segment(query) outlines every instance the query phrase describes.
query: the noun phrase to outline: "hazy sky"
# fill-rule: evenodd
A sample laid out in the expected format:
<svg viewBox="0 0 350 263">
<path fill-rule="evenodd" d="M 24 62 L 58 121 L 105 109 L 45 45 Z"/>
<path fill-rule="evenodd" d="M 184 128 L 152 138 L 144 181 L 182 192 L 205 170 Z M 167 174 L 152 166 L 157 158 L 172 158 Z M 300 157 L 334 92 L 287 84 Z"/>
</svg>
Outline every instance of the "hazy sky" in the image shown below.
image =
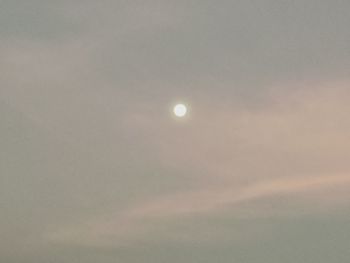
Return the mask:
<svg viewBox="0 0 350 263">
<path fill-rule="evenodd" d="M 243 262 L 252 263 L 347 263 L 350 259 L 350 31 L 350 1 L 346 0 L 221 0 L 158 0 L 111 1 L 73 0 L 0 0 L 0 261 L 6 263 L 179 263 L 215 262 L 222 263 Z M 180 100 L 189 106 L 189 117 L 180 121 L 172 116 L 172 106 Z"/>
</svg>

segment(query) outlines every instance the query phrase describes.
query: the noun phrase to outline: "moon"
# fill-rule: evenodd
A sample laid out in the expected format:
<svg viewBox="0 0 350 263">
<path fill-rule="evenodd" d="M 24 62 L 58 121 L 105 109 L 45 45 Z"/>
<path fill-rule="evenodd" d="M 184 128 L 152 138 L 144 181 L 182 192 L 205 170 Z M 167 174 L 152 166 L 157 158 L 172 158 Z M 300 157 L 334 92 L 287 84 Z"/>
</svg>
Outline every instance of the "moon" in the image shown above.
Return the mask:
<svg viewBox="0 0 350 263">
<path fill-rule="evenodd" d="M 187 114 L 187 107 L 183 104 L 177 104 L 176 106 L 175 104 L 173 111 L 176 117 L 182 118 L 183 117 Z"/>
</svg>

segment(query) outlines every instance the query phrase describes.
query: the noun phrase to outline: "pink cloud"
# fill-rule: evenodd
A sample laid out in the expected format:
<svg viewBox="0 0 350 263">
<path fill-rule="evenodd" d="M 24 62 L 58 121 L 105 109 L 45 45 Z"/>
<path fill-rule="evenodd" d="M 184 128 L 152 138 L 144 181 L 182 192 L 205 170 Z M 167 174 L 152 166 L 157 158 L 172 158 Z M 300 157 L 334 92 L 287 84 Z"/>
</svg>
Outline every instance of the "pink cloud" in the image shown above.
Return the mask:
<svg viewBox="0 0 350 263">
<path fill-rule="evenodd" d="M 124 124 L 136 130 L 144 129 L 149 135 L 149 151 L 155 155 L 159 163 L 166 167 L 174 167 L 187 180 L 187 190 L 175 189 L 172 193 L 156 195 L 129 205 L 126 209 L 86 220 L 82 224 L 62 227 L 49 232 L 46 238 L 58 242 L 73 242 L 97 245 L 114 245 L 143 240 L 155 225 L 166 226 L 182 218 L 205 217 L 228 212 L 238 217 L 272 217 L 284 214 L 316 213 L 320 212 L 327 213 L 349 204 L 350 196 L 347 190 L 350 185 L 350 167 L 348 161 L 350 154 L 350 142 L 348 138 L 350 126 L 347 116 L 350 109 L 347 99 L 350 94 L 345 84 L 334 83 L 317 89 L 300 89 L 283 96 L 272 88 L 271 95 L 271 103 L 259 110 L 226 109 L 204 110 L 201 115 L 195 118 L 186 126 L 179 128 L 173 125 L 155 125 L 154 121 L 141 114 L 134 118 L 125 118 Z M 288 203 L 278 203 L 266 210 L 264 204 L 279 201 L 283 197 Z M 249 212 L 244 209 L 250 207 Z M 304 208 L 299 210 L 294 207 Z"/>
</svg>

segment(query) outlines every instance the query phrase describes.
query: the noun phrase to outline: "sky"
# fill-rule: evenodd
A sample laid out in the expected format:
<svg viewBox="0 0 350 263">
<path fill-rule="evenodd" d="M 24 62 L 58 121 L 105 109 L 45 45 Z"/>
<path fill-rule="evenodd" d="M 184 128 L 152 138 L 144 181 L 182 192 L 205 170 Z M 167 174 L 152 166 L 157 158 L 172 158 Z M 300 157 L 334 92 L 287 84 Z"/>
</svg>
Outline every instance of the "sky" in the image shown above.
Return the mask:
<svg viewBox="0 0 350 263">
<path fill-rule="evenodd" d="M 128 1 L 56 0 L 0 0 L 0 261 L 8 263 L 79 263 L 149 263 L 205 262 L 294 263 L 345 263 L 350 261 L 350 117 L 350 30 L 350 2 L 346 0 L 293 0 L 288 1 L 266 0 L 141 0 Z M 172 107 L 180 101 L 189 107 L 187 117 L 179 120 L 172 115 Z"/>
</svg>

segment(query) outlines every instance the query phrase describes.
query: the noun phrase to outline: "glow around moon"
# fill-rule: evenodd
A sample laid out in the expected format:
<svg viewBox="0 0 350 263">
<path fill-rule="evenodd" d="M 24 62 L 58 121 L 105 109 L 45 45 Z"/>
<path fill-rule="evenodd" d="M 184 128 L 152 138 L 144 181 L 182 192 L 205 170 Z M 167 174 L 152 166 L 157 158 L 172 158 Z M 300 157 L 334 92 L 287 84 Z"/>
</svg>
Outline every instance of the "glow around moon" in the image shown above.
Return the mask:
<svg viewBox="0 0 350 263">
<path fill-rule="evenodd" d="M 180 117 L 180 118 L 185 116 L 187 113 L 187 107 L 183 104 L 178 104 L 174 107 L 173 111 L 175 115 L 175 116 Z"/>
</svg>

